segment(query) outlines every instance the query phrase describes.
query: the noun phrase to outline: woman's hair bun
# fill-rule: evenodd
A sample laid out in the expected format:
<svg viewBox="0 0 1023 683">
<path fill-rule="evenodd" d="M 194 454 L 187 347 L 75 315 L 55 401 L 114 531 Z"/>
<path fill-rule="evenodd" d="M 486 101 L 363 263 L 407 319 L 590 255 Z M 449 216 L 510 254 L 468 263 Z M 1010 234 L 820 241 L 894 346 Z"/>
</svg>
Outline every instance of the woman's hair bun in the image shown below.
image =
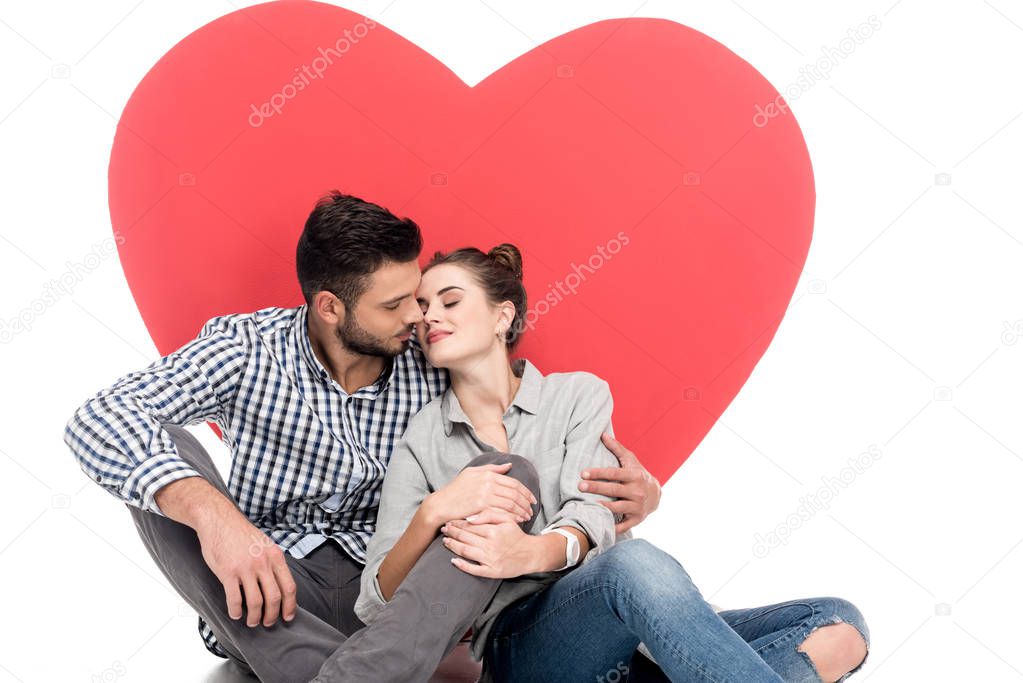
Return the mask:
<svg viewBox="0 0 1023 683">
<path fill-rule="evenodd" d="M 509 243 L 502 243 L 489 250 L 487 256 L 496 262 L 512 271 L 517 279 L 522 280 L 523 276 L 522 269 L 522 258 L 521 253 L 517 247 Z"/>
</svg>

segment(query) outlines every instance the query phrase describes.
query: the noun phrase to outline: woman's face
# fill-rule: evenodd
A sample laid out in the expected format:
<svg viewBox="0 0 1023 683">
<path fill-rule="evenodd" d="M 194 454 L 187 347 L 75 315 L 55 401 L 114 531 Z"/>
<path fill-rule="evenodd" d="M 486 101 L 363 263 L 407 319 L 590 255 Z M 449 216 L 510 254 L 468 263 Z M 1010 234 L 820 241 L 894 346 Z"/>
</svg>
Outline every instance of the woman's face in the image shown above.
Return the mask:
<svg viewBox="0 0 1023 683">
<path fill-rule="evenodd" d="M 485 292 L 468 270 L 456 264 L 442 264 L 433 267 L 423 274 L 416 296 L 423 314 L 423 320 L 416 324 L 416 334 L 428 360 L 435 367 L 451 368 L 504 347 L 504 342 L 497 334 L 498 329 L 506 329 L 514 317 L 514 307 L 509 301 L 497 307 L 488 302 Z"/>
</svg>

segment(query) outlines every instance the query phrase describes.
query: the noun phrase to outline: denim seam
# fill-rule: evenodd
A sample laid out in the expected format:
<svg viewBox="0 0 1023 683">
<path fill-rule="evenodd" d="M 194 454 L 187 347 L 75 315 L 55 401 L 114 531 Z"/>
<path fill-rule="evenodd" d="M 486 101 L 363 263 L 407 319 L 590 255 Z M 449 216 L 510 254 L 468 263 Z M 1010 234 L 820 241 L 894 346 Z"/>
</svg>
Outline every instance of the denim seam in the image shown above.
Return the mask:
<svg viewBox="0 0 1023 683">
<path fill-rule="evenodd" d="M 797 605 L 802 605 L 811 609 L 811 618 L 816 611 L 812 604 L 805 602 L 788 602 L 772 608 L 773 609 L 758 613 L 732 625 L 734 627 L 739 626 L 755 619 L 757 619 L 778 610 Z"/>
<path fill-rule="evenodd" d="M 781 609 L 785 607 L 789 607 L 795 605 L 803 605 L 811 609 L 811 614 L 799 624 L 799 629 L 801 629 L 811 622 L 820 613 L 812 604 L 800 602 L 801 603 L 790 603 L 774 609 Z M 784 634 L 774 640 L 757 648 L 756 651 L 759 652 L 775 646 L 779 643 L 790 638 L 797 632 L 797 628 L 791 628 Z M 770 610 L 757 616 L 762 616 L 776 610 Z"/>
</svg>

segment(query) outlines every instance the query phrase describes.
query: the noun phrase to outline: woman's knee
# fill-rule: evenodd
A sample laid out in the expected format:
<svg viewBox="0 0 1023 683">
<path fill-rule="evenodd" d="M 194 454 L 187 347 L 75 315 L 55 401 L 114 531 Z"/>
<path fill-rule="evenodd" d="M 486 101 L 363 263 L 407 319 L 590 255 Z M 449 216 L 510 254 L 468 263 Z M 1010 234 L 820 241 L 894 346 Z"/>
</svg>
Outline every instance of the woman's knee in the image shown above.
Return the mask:
<svg viewBox="0 0 1023 683">
<path fill-rule="evenodd" d="M 822 597 L 811 600 L 819 616 L 820 624 L 814 629 L 799 647 L 810 655 L 818 669 L 842 680 L 851 673 L 860 669 L 864 664 L 869 653 L 870 643 L 870 635 L 863 613 L 851 602 L 841 597 Z M 827 634 L 820 633 L 823 629 Z"/>
<path fill-rule="evenodd" d="M 829 596 L 817 600 L 819 610 L 828 615 L 830 624 L 843 622 L 854 626 L 868 646 L 870 637 L 869 630 L 864 616 L 857 606 L 845 598 Z"/>
<path fill-rule="evenodd" d="M 490 464 L 505 464 L 510 462 L 512 466 L 506 475 L 522 483 L 539 501 L 540 497 L 539 478 L 538 472 L 532 462 L 520 455 L 500 452 L 486 452 L 476 456 L 466 464 L 466 468 Z"/>
<path fill-rule="evenodd" d="M 688 573 L 673 556 L 644 539 L 629 539 L 616 544 L 593 560 L 602 564 L 602 570 L 609 581 L 630 591 L 657 599 L 670 597 L 677 599 L 695 598 L 700 595 Z"/>
</svg>

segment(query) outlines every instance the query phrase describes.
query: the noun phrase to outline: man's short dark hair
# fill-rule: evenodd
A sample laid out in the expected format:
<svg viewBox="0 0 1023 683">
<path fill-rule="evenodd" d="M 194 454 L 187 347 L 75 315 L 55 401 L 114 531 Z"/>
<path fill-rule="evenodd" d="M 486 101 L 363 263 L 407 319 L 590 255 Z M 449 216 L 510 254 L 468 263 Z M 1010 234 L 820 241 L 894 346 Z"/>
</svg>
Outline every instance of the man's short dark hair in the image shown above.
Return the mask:
<svg viewBox="0 0 1023 683">
<path fill-rule="evenodd" d="M 334 190 L 318 200 L 307 220 L 297 245 L 296 264 L 298 279 L 307 304 L 312 305 L 315 293 L 325 290 L 335 294 L 349 310 L 369 287 L 371 274 L 387 262 L 405 263 L 418 258 L 422 248 L 422 236 L 418 225 L 409 218 L 398 218 L 385 208 L 353 196 Z"/>
</svg>

